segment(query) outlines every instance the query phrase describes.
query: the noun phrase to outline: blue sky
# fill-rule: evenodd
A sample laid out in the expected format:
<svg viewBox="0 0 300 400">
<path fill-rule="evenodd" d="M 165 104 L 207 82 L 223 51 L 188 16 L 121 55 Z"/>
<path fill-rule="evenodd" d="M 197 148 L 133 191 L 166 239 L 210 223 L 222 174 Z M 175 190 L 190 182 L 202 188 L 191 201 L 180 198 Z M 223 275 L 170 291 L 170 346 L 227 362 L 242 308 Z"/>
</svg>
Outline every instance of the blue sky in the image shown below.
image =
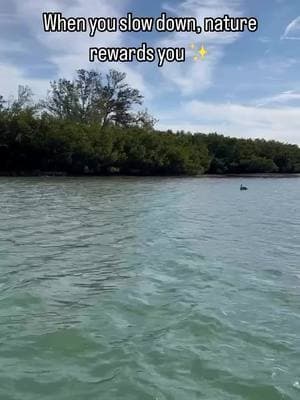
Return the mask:
<svg viewBox="0 0 300 400">
<path fill-rule="evenodd" d="M 145 105 L 153 115 L 159 119 L 158 128 L 207 132 L 217 132 L 227 135 L 243 137 L 262 137 L 300 144 L 300 0 L 294 0 L 144 0 L 60 0 L 0 0 L 0 91 L 7 97 L 17 94 L 18 84 L 29 84 L 38 98 L 45 96 L 50 81 L 62 77 L 71 78 L 77 68 L 95 68 L 103 72 L 112 67 L 125 71 L 132 86 L 137 87 L 145 96 Z M 259 30 L 255 33 L 216 33 L 198 35 L 187 33 L 167 33 L 135 34 L 113 33 L 97 34 L 93 39 L 84 33 L 43 33 L 41 14 L 45 11 L 60 11 L 66 16 L 123 16 L 130 12 L 143 16 L 159 16 L 162 11 L 174 16 L 216 17 L 228 14 L 235 16 L 255 16 L 259 21 Z M 166 64 L 162 69 L 153 64 L 90 64 L 88 60 L 88 47 L 93 46 L 134 46 L 146 40 L 152 46 L 176 46 L 188 48 L 190 42 L 199 46 L 204 44 L 208 51 L 206 60 L 194 62 L 189 49 L 185 64 Z"/>
</svg>

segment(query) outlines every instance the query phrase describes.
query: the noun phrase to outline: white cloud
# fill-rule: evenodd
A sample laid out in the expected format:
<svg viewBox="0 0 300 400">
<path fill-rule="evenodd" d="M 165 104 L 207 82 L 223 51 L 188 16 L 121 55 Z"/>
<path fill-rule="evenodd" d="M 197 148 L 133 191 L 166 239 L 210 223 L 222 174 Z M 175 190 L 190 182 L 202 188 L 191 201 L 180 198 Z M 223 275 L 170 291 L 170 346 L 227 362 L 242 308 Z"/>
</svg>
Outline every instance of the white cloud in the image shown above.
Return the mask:
<svg viewBox="0 0 300 400">
<path fill-rule="evenodd" d="M 282 39 L 296 40 L 300 40 L 300 16 L 299 16 L 293 20 L 286 28 L 284 33 L 282 37 Z"/>
<path fill-rule="evenodd" d="M 205 132 L 203 133 L 216 132 L 230 136 L 243 137 L 252 137 L 281 140 L 281 141 L 300 144 L 300 107 L 283 107 L 279 109 L 274 107 L 259 107 L 228 103 L 206 103 L 195 100 L 183 104 L 171 114 L 160 116 L 160 129 L 188 130 L 192 132 Z"/>
<path fill-rule="evenodd" d="M 261 100 L 255 102 L 259 106 L 263 106 L 273 104 L 284 104 L 297 101 L 300 101 L 300 92 L 292 91 L 286 91 L 273 96 L 268 97 L 260 99 Z"/>
<path fill-rule="evenodd" d="M 160 120 L 159 128 L 166 129 L 212 132 L 216 131 L 227 135 L 243 137 L 258 137 L 273 138 L 300 144 L 300 107 L 286 105 L 300 99 L 300 93 L 296 85 L 294 91 L 282 92 L 275 96 L 262 99 L 258 102 L 246 105 L 225 103 L 206 103 L 195 100 L 180 105 L 180 95 L 196 95 L 213 86 L 215 74 L 222 71 L 222 61 L 228 46 L 236 41 L 242 34 L 230 33 L 205 33 L 200 35 L 184 33 L 160 34 L 155 46 L 188 47 L 191 42 L 200 47 L 203 43 L 209 52 L 205 60 L 196 62 L 192 61 L 193 51 L 187 52 L 187 61 L 183 64 L 166 64 L 163 68 L 158 70 L 152 65 L 138 64 L 90 64 L 88 60 L 88 47 L 93 46 L 116 46 L 127 45 L 128 36 L 120 33 L 111 33 L 99 34 L 92 38 L 86 33 L 79 34 L 69 33 L 43 33 L 41 13 L 45 11 L 59 11 L 68 16 L 120 16 L 129 12 L 128 0 L 116 0 L 108 2 L 107 0 L 45 0 L 41 2 L 34 0 L 14 1 L 16 8 L 15 18 L 26 22 L 26 26 L 30 35 L 40 42 L 47 51 L 49 62 L 57 67 L 57 76 L 71 77 L 77 68 L 98 68 L 104 70 L 114 67 L 127 73 L 129 83 L 142 91 L 147 101 L 155 94 L 159 98 L 161 92 L 178 97 L 178 105 L 173 112 L 164 111 L 163 106 L 157 116 Z M 201 21 L 206 16 L 221 17 L 225 14 L 232 16 L 242 15 L 240 8 L 241 0 L 182 0 L 179 4 L 165 5 L 164 10 L 174 16 L 195 16 Z M 48 87 L 48 79 L 25 78 L 26 71 L 21 64 L 12 65 L 1 56 L 0 73 L 1 94 L 8 96 L 17 91 L 18 84 L 29 84 L 39 97 L 45 94 Z M 283 61 L 276 60 L 275 66 L 271 65 L 269 59 L 257 65 L 262 71 L 272 70 L 272 79 L 279 74 L 288 73 L 287 69 L 299 62 L 296 58 Z M 300 38 L 300 16 L 289 24 L 283 36 L 284 39 Z M 0 55 L 5 51 L 22 52 L 22 47 L 9 41 L 6 46 L 3 38 L 0 42 Z M 157 85 L 150 86 L 146 78 L 151 76 L 152 80 L 158 78 L 157 73 L 163 79 L 157 79 Z M 154 98 L 153 107 L 158 103 Z M 33 53 L 33 58 L 39 56 Z M 238 82 L 240 86 L 244 82 Z"/>
<path fill-rule="evenodd" d="M 49 88 L 49 83 L 48 79 L 30 79 L 29 83 L 29 80 L 23 76 L 22 71 L 16 67 L 12 65 L 4 64 L 0 64 L 0 74 L 1 94 L 7 99 L 11 98 L 16 96 L 19 84 L 24 86 L 29 85 L 35 95 L 39 98 L 43 97 L 47 91 L 48 86 Z"/>
<path fill-rule="evenodd" d="M 124 36 L 121 32 L 109 33 L 102 33 L 96 34 L 94 38 L 89 37 L 88 33 L 46 33 L 43 31 L 42 16 L 42 12 L 60 12 L 67 17 L 88 17 L 92 16 L 107 17 L 119 17 L 124 15 L 124 9 L 127 6 L 128 0 L 116 0 L 109 2 L 106 0 L 79 0 L 75 1 L 57 0 L 45 0 L 41 2 L 35 0 L 15 1 L 16 13 L 16 17 L 21 16 L 22 20 L 27 25 L 28 32 L 47 50 L 49 62 L 57 68 L 57 76 L 51 78 L 53 79 L 60 77 L 72 78 L 74 71 L 80 68 L 92 69 L 92 68 L 104 71 L 114 67 L 127 73 L 128 77 L 127 81 L 145 94 L 150 96 L 150 91 L 145 81 L 141 72 L 133 65 L 128 66 L 123 64 L 113 65 L 111 64 L 89 63 L 88 51 L 89 47 L 115 46 L 119 46 L 123 45 Z M 0 87 L 7 86 L 8 91 L 16 93 L 18 86 L 15 79 L 10 80 L 10 65 L 4 65 L 0 77 Z M 46 93 L 45 88 L 50 85 L 44 86 L 44 80 L 35 80 L 31 78 L 26 80 L 28 85 L 34 85 L 38 94 L 44 90 L 44 96 Z M 25 72 L 22 65 L 14 66 L 14 76 L 19 79 L 17 83 L 25 81 L 22 77 Z M 0 55 L 3 48 L 5 43 L 0 42 Z M 6 51 L 10 48 L 11 44 L 6 42 Z M 38 57 L 38 54 L 34 54 L 33 57 Z M 37 88 L 39 82 L 41 86 Z"/>
<path fill-rule="evenodd" d="M 201 91 L 205 90 L 213 84 L 213 79 L 216 68 L 221 61 L 227 46 L 237 40 L 240 34 L 236 33 L 208 33 L 204 32 L 199 35 L 192 33 L 179 33 L 169 34 L 166 38 L 159 41 L 158 45 L 165 47 L 183 47 L 187 48 L 192 42 L 199 48 L 204 44 L 209 53 L 205 60 L 195 62 L 193 59 L 194 50 L 187 51 L 187 60 L 184 64 L 166 64 L 161 70 L 162 76 L 178 89 L 186 96 L 196 91 Z M 168 4 L 164 6 L 165 10 L 177 16 L 183 16 L 196 17 L 202 26 L 204 17 L 222 17 L 226 14 L 233 16 L 241 15 L 239 8 L 240 0 L 184 0 L 177 6 L 169 6 Z"/>
<path fill-rule="evenodd" d="M 264 44 L 268 44 L 272 42 L 272 39 L 268 37 L 264 36 L 261 37 L 260 36 L 257 40 L 261 43 Z"/>
</svg>

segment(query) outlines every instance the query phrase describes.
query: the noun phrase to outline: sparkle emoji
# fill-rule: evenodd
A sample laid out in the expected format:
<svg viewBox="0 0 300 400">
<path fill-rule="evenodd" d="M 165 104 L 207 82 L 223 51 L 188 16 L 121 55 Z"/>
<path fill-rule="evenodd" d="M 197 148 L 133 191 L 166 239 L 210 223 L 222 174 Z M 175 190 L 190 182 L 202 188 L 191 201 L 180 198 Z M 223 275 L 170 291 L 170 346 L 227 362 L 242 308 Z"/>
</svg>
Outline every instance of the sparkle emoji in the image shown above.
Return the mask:
<svg viewBox="0 0 300 400">
<path fill-rule="evenodd" d="M 194 54 L 193 59 L 194 61 L 198 61 L 200 59 L 205 59 L 205 58 L 208 53 L 208 52 L 204 46 L 203 44 L 200 49 L 196 51 L 196 54 Z M 190 46 L 189 46 L 191 50 L 195 50 L 196 48 L 195 44 L 190 44 Z"/>
<path fill-rule="evenodd" d="M 202 59 L 206 58 L 205 57 L 208 53 L 208 52 L 202 44 L 201 50 L 200 48 L 199 53 L 200 54 Z"/>
</svg>

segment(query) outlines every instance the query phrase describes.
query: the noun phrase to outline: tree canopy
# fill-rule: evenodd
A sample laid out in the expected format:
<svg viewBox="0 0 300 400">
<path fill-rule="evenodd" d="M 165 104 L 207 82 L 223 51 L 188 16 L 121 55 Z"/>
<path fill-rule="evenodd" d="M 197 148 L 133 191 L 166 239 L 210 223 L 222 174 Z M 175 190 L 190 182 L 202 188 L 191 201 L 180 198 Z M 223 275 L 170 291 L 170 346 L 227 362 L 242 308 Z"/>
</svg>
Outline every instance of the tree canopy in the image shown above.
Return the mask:
<svg viewBox="0 0 300 400">
<path fill-rule="evenodd" d="M 110 123 L 122 126 L 129 126 L 136 120 L 136 116 L 132 111 L 135 105 L 141 105 L 143 97 L 138 90 L 130 87 L 126 81 L 126 74 L 111 69 L 105 76 L 93 70 L 87 71 L 82 69 L 77 71 L 77 77 L 72 81 L 65 79 L 60 79 L 57 81 L 51 82 L 51 86 L 47 100 L 41 103 L 43 109 L 53 116 L 60 119 L 67 119 L 74 122 L 89 123 L 97 123 L 101 126 L 105 126 Z"/>
<path fill-rule="evenodd" d="M 126 81 L 126 75 L 113 70 L 104 76 L 94 71 L 78 70 L 74 80 L 61 79 L 51 83 L 47 99 L 41 102 L 34 102 L 31 90 L 27 87 L 20 87 L 17 100 L 7 101 L 0 95 L 0 174 L 92 174 L 177 175 L 271 173 L 300 173 L 300 150 L 298 146 L 281 143 L 274 141 L 229 138 L 214 133 L 209 135 L 167 131 L 165 132 L 154 130 L 155 119 L 144 110 L 138 108 L 142 103 L 143 98 L 137 89 L 132 88 Z"/>
</svg>

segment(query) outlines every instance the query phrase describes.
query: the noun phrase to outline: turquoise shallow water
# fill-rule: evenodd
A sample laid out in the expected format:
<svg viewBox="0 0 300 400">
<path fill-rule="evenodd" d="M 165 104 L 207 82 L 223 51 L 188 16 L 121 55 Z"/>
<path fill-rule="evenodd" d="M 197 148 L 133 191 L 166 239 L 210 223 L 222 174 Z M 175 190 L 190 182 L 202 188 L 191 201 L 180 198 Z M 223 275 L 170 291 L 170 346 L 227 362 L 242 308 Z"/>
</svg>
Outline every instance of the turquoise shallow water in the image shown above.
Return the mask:
<svg viewBox="0 0 300 400">
<path fill-rule="evenodd" d="M 300 399 L 300 179 L 256 179 L 242 180 L 251 189 L 247 192 L 239 192 L 240 179 L 181 179 L 123 178 L 79 179 L 52 178 L 12 179 L 0 178 L 0 400 L 68 400 L 85 399 L 164 400 L 168 399 L 255 400 Z"/>
</svg>

